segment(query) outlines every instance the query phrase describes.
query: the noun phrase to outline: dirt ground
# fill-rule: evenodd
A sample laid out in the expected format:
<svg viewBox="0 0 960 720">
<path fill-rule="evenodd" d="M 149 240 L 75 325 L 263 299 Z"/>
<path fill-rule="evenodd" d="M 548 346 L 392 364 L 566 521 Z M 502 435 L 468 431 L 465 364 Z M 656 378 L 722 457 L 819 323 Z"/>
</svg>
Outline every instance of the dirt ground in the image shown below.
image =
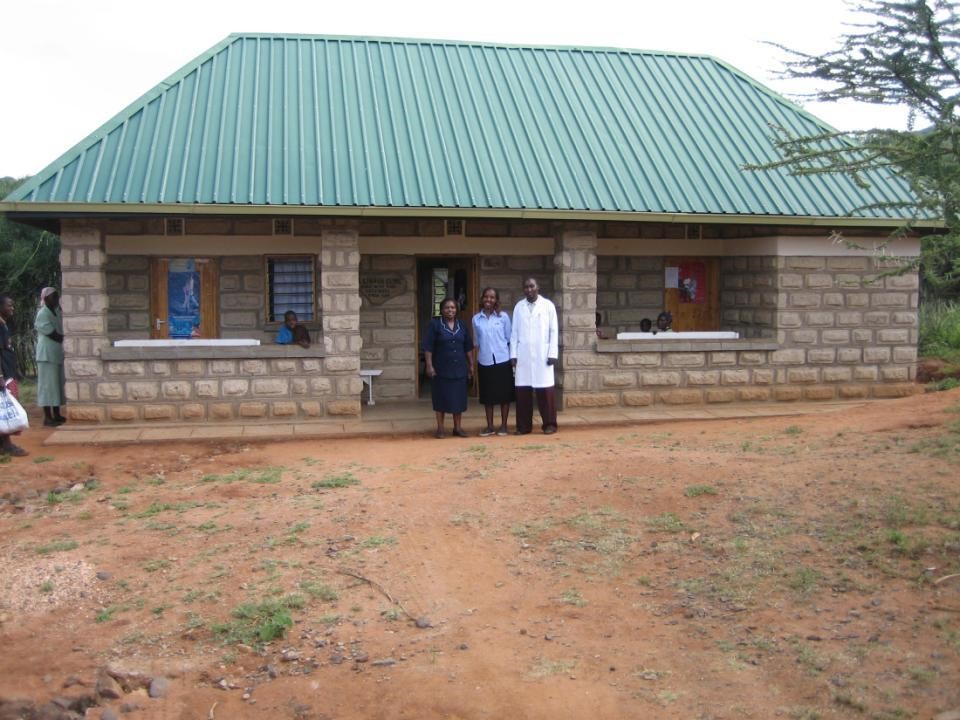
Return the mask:
<svg viewBox="0 0 960 720">
<path fill-rule="evenodd" d="M 611 718 L 950 718 L 960 707 L 960 577 L 960 519 L 960 389 L 804 417 L 649 424 L 515 437 L 361 439 L 249 444 L 41 447 L 43 431 L 32 431 L 21 441 L 33 454 L 0 465 L 0 717 L 58 717 L 56 707 L 72 707 L 78 717 L 334 719 L 367 718 Z"/>
</svg>

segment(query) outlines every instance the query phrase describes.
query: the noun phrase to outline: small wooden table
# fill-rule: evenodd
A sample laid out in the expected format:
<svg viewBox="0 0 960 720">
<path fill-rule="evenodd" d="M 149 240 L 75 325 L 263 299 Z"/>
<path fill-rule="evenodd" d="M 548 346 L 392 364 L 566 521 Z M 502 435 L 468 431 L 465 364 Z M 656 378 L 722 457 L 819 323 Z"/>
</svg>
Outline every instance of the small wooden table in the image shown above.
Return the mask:
<svg viewBox="0 0 960 720">
<path fill-rule="evenodd" d="M 362 382 L 368 386 L 369 390 L 369 396 L 367 404 L 369 406 L 375 405 L 373 383 L 373 379 L 381 375 L 383 371 L 382 369 L 361 369 L 359 372 Z"/>
</svg>

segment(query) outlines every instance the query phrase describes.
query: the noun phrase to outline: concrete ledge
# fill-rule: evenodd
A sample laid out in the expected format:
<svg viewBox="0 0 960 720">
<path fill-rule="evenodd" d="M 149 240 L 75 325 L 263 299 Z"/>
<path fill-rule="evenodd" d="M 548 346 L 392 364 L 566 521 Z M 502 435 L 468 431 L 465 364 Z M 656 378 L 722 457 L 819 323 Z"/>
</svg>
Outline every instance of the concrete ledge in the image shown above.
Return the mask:
<svg viewBox="0 0 960 720">
<path fill-rule="evenodd" d="M 431 406 L 424 402 L 383 403 L 363 411 L 363 420 L 318 420 L 314 422 L 274 422 L 254 421 L 225 424 L 171 424 L 160 427 L 137 425 L 118 427 L 63 427 L 50 432 L 43 445 L 54 446 L 74 444 L 115 445 L 157 442 L 204 442 L 220 440 L 281 441 L 314 437 L 318 438 L 431 436 L 435 426 Z M 573 409 L 559 413 L 560 435 L 567 429 L 577 427 L 622 426 L 679 421 L 802 415 L 820 413 L 884 402 L 880 400 L 800 402 L 787 403 L 740 403 L 721 407 L 702 405 L 660 407 L 656 409 L 637 409 L 614 407 Z M 477 435 L 485 423 L 483 408 L 473 403 L 464 415 L 464 427 L 471 436 Z M 534 436 L 539 436 L 539 417 L 534 412 Z M 458 442 L 453 437 L 446 442 Z"/>
<path fill-rule="evenodd" d="M 101 352 L 101 360 L 106 361 L 161 360 L 213 359 L 252 359 L 275 358 L 325 358 L 326 354 L 322 340 L 308 348 L 302 348 L 298 346 L 267 345 L 232 347 L 214 347 L 210 346 L 198 347 L 114 347 L 104 348 Z"/>
<path fill-rule="evenodd" d="M 612 340 L 597 340 L 597 353 L 650 352 L 736 351 L 774 351 L 780 349 L 780 345 L 777 341 L 749 339 L 747 340 L 711 340 L 689 341 L 685 340 L 669 341 L 650 340 L 638 341 Z"/>
</svg>

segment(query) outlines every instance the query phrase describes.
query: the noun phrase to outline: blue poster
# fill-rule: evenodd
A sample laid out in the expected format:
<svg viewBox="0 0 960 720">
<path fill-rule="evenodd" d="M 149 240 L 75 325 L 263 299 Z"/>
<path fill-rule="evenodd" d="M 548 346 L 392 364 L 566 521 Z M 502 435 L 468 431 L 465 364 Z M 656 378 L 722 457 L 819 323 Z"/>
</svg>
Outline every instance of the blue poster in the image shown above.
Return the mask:
<svg viewBox="0 0 960 720">
<path fill-rule="evenodd" d="M 168 325 L 170 338 L 186 339 L 200 337 L 200 295 L 201 289 L 200 274 L 196 267 L 195 261 L 191 259 L 176 259 L 169 262 L 167 283 L 168 293 Z"/>
</svg>

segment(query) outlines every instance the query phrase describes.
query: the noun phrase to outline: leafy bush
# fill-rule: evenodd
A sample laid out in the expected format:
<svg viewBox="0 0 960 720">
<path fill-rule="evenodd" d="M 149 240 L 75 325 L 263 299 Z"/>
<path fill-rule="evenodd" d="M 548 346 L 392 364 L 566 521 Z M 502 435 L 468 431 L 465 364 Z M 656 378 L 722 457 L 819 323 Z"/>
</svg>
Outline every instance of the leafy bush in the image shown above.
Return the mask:
<svg viewBox="0 0 960 720">
<path fill-rule="evenodd" d="M 919 348 L 921 355 L 928 357 L 937 357 L 952 363 L 960 363 L 960 302 L 935 300 L 921 304 L 919 315 Z"/>
</svg>

